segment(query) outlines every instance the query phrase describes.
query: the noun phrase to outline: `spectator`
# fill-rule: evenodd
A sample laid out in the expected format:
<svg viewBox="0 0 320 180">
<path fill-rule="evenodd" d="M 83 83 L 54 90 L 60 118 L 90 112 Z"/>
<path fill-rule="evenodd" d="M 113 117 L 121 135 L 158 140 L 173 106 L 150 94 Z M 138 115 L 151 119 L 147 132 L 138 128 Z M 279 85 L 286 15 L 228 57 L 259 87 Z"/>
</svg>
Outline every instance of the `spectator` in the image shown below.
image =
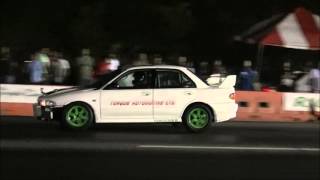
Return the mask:
<svg viewBox="0 0 320 180">
<path fill-rule="evenodd" d="M 98 79 L 99 79 L 110 72 L 111 72 L 110 65 L 111 67 L 111 59 L 106 56 L 107 57 L 104 57 L 100 60 L 97 62 L 95 70 L 95 78 Z"/>
<path fill-rule="evenodd" d="M 317 90 L 319 87 L 318 77 L 319 67 L 313 66 L 313 62 L 309 61 L 304 65 L 304 71 L 299 73 L 301 74 L 297 79 L 295 83 L 295 91 L 298 92 L 317 92 Z"/>
<path fill-rule="evenodd" d="M 294 76 L 291 71 L 291 66 L 290 62 L 285 62 L 283 65 L 283 73 L 280 80 L 280 85 L 278 89 L 278 91 L 283 92 L 291 92 L 293 91 L 294 83 Z"/>
<path fill-rule="evenodd" d="M 153 60 L 153 64 L 155 65 L 159 65 L 163 64 L 163 58 L 159 55 L 158 54 L 156 55 L 155 56 Z"/>
<path fill-rule="evenodd" d="M 94 64 L 94 60 L 90 55 L 90 50 L 88 49 L 83 49 L 82 52 L 82 57 L 81 55 L 78 59 L 77 57 L 77 64 L 79 76 L 78 75 L 79 79 L 78 84 L 82 86 L 84 86 L 90 84 L 92 80 L 93 70 Z"/>
<path fill-rule="evenodd" d="M 226 70 L 221 61 L 222 60 L 215 60 L 212 68 L 211 74 L 216 74 L 225 75 L 227 74 Z"/>
<path fill-rule="evenodd" d="M 144 65 L 150 65 L 148 57 L 149 56 L 145 53 L 139 53 L 137 59 L 133 61 L 133 64 L 131 64 L 135 66 Z"/>
<path fill-rule="evenodd" d="M 255 86 L 254 88 L 254 83 L 256 83 L 258 78 L 258 73 L 251 68 L 252 66 L 252 62 L 247 60 L 243 62 L 243 70 L 240 72 L 239 77 L 239 82 L 238 87 L 239 85 L 239 90 L 244 90 L 249 91 L 256 90 Z"/>
<path fill-rule="evenodd" d="M 110 66 L 109 67 L 110 71 L 114 71 L 118 69 L 120 65 L 120 61 L 119 60 L 116 56 L 115 54 L 110 54 L 109 58 L 110 56 Z"/>
<path fill-rule="evenodd" d="M 310 71 L 309 76 L 310 78 L 311 92 L 316 93 L 320 93 L 320 62 L 318 62 L 318 65 L 313 67 Z"/>
<path fill-rule="evenodd" d="M 312 93 L 320 93 L 320 62 L 318 62 L 316 66 L 315 64 L 312 69 L 311 69 L 309 74 L 310 80 L 310 89 Z M 319 103 L 320 99 L 318 99 L 318 103 L 315 101 L 311 99 L 310 100 L 310 113 L 312 116 L 312 120 L 320 120 L 320 115 L 317 115 L 316 110 L 317 104 Z"/>
<path fill-rule="evenodd" d="M 35 58 L 40 61 L 43 66 L 42 71 L 43 75 L 42 76 L 43 79 L 42 79 L 44 83 L 48 83 L 50 80 L 50 64 L 51 66 L 50 61 L 49 55 L 50 49 L 48 48 L 42 48 L 39 53 L 38 52 Z"/>
<path fill-rule="evenodd" d="M 32 54 L 31 57 L 31 62 L 28 66 L 29 78 L 31 83 L 37 84 L 41 84 L 43 81 L 43 76 L 42 78 L 43 73 L 43 69 L 44 67 L 41 61 L 35 57 L 39 57 L 38 55 L 36 56 Z"/>
<path fill-rule="evenodd" d="M 16 81 L 17 77 L 16 77 L 18 73 L 18 64 L 14 59 L 10 59 L 8 66 L 8 73 L 5 78 L 5 83 L 16 83 Z"/>
<path fill-rule="evenodd" d="M 50 66 L 49 77 L 50 81 L 49 82 L 54 84 L 58 83 L 55 81 L 58 75 L 59 75 L 58 73 L 60 69 L 60 66 L 58 61 L 57 52 L 53 52 L 55 51 L 49 53 L 51 54 L 49 55 L 50 59 Z"/>
<path fill-rule="evenodd" d="M 53 70 L 53 80 L 54 84 L 64 84 L 69 74 L 70 70 L 70 65 L 68 61 L 62 57 L 62 53 L 56 52 L 55 51 L 53 58 L 52 64 Z"/>
<path fill-rule="evenodd" d="M 183 56 L 179 56 L 178 59 L 178 65 L 181 66 L 186 67 L 187 65 L 187 57 Z"/>
<path fill-rule="evenodd" d="M 209 77 L 211 72 L 210 73 L 209 63 L 207 61 L 204 61 L 200 62 L 198 71 L 197 72 L 200 78 L 204 80 L 208 78 Z"/>
<path fill-rule="evenodd" d="M 70 71 L 71 67 L 69 61 L 67 59 L 63 58 L 63 54 L 62 53 L 58 53 L 58 60 L 60 64 L 61 68 L 61 83 L 65 83 L 67 81 L 70 74 Z"/>
<path fill-rule="evenodd" d="M 187 64 L 187 68 L 194 73 L 196 73 L 195 67 L 194 66 L 194 62 L 192 61 L 188 61 Z"/>
<path fill-rule="evenodd" d="M 7 78 L 10 72 L 9 69 L 10 59 L 10 55 L 9 51 L 6 51 L 6 49 L 4 47 L 1 51 L 0 68 L 0 83 L 7 83 Z M 3 50 L 4 49 L 5 49 L 5 50 Z"/>
</svg>

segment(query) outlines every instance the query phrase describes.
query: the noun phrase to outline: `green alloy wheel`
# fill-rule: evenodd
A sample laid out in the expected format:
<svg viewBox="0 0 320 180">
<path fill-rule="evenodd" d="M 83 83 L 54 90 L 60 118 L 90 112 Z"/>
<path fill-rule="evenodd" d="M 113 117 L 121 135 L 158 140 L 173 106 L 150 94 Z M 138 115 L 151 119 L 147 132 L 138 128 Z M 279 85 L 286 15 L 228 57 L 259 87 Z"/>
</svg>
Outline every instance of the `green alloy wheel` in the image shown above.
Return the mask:
<svg viewBox="0 0 320 180">
<path fill-rule="evenodd" d="M 198 105 L 193 105 L 192 107 L 188 108 L 184 114 L 183 119 L 185 125 L 189 131 L 194 132 L 199 132 L 203 130 L 208 127 L 208 126 L 212 120 L 212 116 L 209 109 L 205 106 L 201 104 L 196 104 Z"/>
<path fill-rule="evenodd" d="M 86 129 L 92 125 L 93 119 L 93 114 L 91 108 L 87 105 L 83 103 L 72 103 L 65 108 L 64 115 L 64 120 L 63 122 L 66 127 L 73 129 Z"/>
<path fill-rule="evenodd" d="M 209 119 L 208 114 L 203 108 L 195 108 L 189 112 L 188 117 L 188 123 L 191 127 L 199 129 L 205 127 L 208 123 Z"/>
</svg>

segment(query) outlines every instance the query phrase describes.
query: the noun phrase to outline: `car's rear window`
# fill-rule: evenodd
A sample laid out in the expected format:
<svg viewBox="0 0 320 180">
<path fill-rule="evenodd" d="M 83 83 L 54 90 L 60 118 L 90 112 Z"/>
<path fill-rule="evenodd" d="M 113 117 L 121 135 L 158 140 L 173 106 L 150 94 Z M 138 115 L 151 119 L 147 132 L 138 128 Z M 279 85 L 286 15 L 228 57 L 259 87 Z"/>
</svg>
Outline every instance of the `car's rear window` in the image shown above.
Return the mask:
<svg viewBox="0 0 320 180">
<path fill-rule="evenodd" d="M 203 78 L 196 74 L 193 69 L 187 68 L 188 72 L 189 71 L 196 76 L 202 81 L 206 84 L 209 85 L 206 80 L 206 79 Z"/>
</svg>

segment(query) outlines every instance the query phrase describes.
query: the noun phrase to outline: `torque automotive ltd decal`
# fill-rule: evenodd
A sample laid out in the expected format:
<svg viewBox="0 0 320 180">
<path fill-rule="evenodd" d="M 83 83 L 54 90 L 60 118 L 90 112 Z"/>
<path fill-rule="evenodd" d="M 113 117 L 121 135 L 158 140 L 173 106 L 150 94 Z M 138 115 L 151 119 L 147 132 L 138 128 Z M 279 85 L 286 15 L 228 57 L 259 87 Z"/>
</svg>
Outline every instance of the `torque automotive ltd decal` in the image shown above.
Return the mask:
<svg viewBox="0 0 320 180">
<path fill-rule="evenodd" d="M 175 105 L 175 101 L 171 100 L 167 100 L 165 101 L 111 101 L 110 104 L 112 106 L 148 106 L 152 105 L 163 106 L 173 106 Z"/>
</svg>

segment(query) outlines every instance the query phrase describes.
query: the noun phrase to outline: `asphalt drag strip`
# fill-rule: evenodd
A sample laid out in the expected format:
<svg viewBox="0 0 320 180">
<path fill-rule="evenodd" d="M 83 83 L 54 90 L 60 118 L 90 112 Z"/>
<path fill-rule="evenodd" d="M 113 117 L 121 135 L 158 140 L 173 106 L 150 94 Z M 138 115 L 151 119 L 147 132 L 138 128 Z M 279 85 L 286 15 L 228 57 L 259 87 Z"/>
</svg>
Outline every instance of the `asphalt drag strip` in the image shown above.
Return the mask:
<svg viewBox="0 0 320 180">
<path fill-rule="evenodd" d="M 41 122 L 28 118 L 2 117 L 0 121 L 1 139 L 0 143 L 1 153 L 0 161 L 1 165 L 0 180 L 13 179 L 97 179 L 201 179 L 303 179 L 320 179 L 319 123 L 277 123 L 255 122 L 229 122 L 217 124 L 210 128 L 207 132 L 199 134 L 191 134 L 185 131 L 183 127 L 174 128 L 169 124 L 154 125 L 148 124 L 130 125 L 126 124 L 118 125 L 101 125 L 84 132 L 68 132 L 60 130 L 56 123 Z"/>
</svg>

